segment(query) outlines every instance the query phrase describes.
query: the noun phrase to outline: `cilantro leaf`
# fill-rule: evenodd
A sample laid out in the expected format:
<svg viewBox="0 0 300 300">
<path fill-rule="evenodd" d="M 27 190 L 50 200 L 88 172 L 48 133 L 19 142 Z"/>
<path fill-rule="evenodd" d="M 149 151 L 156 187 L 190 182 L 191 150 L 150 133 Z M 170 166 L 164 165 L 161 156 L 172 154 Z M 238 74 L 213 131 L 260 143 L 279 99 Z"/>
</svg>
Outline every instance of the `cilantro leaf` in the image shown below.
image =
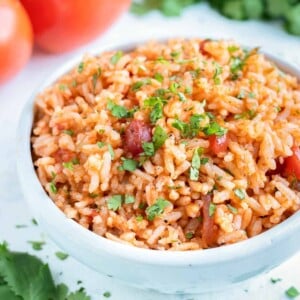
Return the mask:
<svg viewBox="0 0 300 300">
<path fill-rule="evenodd" d="M 213 77 L 214 82 L 215 84 L 219 84 L 221 83 L 221 79 L 220 79 L 219 75 L 221 75 L 223 71 L 221 66 L 219 64 L 215 63 L 215 68 L 216 66 L 215 71 Z"/>
<path fill-rule="evenodd" d="M 153 142 L 143 142 L 142 145 L 143 151 L 144 149 L 144 154 L 147 156 L 153 156 L 155 154 L 155 150 Z"/>
<path fill-rule="evenodd" d="M 143 79 L 145 80 L 138 81 L 133 84 L 131 88 L 132 91 L 136 92 L 142 87 L 145 85 L 147 85 L 151 84 L 151 79 L 147 78 L 149 79 Z"/>
<path fill-rule="evenodd" d="M 245 194 L 243 190 L 239 188 L 238 188 L 234 190 L 234 194 L 241 200 L 244 200 L 245 198 Z"/>
<path fill-rule="evenodd" d="M 164 143 L 168 137 L 168 136 L 165 130 L 160 126 L 156 126 L 155 130 L 154 131 L 153 138 L 153 142 L 155 150 L 158 150 Z"/>
<path fill-rule="evenodd" d="M 298 297 L 300 294 L 300 292 L 293 286 L 290 287 L 290 288 L 285 291 L 285 293 L 287 297 L 292 299 Z"/>
<path fill-rule="evenodd" d="M 108 210 L 109 209 L 115 211 L 117 211 L 122 205 L 122 195 L 114 195 L 110 197 L 107 201 Z"/>
<path fill-rule="evenodd" d="M 135 197 L 132 195 L 125 195 L 125 201 L 124 199 L 125 204 L 131 204 L 135 202 Z"/>
<path fill-rule="evenodd" d="M 73 136 L 74 135 L 74 131 L 72 130 L 63 130 L 63 134 L 64 133 L 68 135 Z"/>
<path fill-rule="evenodd" d="M 222 136 L 227 133 L 227 128 L 221 127 L 217 122 L 213 121 L 213 122 L 209 124 L 205 129 L 204 127 L 203 133 L 204 131 L 205 135 L 209 136 L 211 135 Z"/>
<path fill-rule="evenodd" d="M 165 208 L 170 205 L 170 202 L 162 198 L 158 198 L 156 202 L 152 205 L 147 207 L 146 212 L 147 217 L 149 221 L 153 221 L 155 218 L 163 213 Z"/>
<path fill-rule="evenodd" d="M 115 104 L 112 100 L 109 100 L 107 104 L 107 109 L 110 110 L 111 114 L 115 117 L 119 118 L 123 118 L 127 117 L 128 111 L 124 106 L 119 105 Z"/>
<path fill-rule="evenodd" d="M 155 73 L 154 75 L 154 79 L 155 79 L 161 83 L 162 83 L 164 78 L 162 74 L 158 73 Z"/>
<path fill-rule="evenodd" d="M 83 288 L 79 289 L 78 291 L 74 292 L 73 292 L 69 295 L 68 296 L 66 300 L 91 300 L 91 297 L 87 295 Z"/>
<path fill-rule="evenodd" d="M 132 159 L 128 159 L 122 158 L 123 162 L 122 164 L 119 168 L 119 170 L 126 171 L 132 171 L 136 170 L 137 166 L 138 166 L 138 162 Z"/>
<path fill-rule="evenodd" d="M 78 73 L 82 73 L 84 69 L 84 62 L 80 62 L 80 64 L 79 64 L 77 69 Z"/>
<path fill-rule="evenodd" d="M 216 210 L 216 205 L 214 203 L 210 203 L 209 208 L 209 217 L 212 217 L 214 214 Z"/>
<path fill-rule="evenodd" d="M 45 245 L 45 242 L 41 241 L 29 241 L 27 242 L 31 244 L 33 249 L 37 251 L 39 251 L 43 249 L 43 245 Z"/>
<path fill-rule="evenodd" d="M 144 100 L 144 106 L 147 108 L 151 108 L 150 116 L 150 120 L 152 124 L 155 124 L 163 115 L 163 107 L 166 102 L 165 100 L 160 97 L 151 97 Z"/>
<path fill-rule="evenodd" d="M 69 256 L 68 254 L 63 252 L 57 251 L 55 254 L 58 259 L 63 260 L 67 259 Z"/>
<path fill-rule="evenodd" d="M 123 52 L 121 51 L 117 51 L 111 58 L 110 60 L 111 64 L 116 65 L 117 63 L 123 55 Z"/>
</svg>

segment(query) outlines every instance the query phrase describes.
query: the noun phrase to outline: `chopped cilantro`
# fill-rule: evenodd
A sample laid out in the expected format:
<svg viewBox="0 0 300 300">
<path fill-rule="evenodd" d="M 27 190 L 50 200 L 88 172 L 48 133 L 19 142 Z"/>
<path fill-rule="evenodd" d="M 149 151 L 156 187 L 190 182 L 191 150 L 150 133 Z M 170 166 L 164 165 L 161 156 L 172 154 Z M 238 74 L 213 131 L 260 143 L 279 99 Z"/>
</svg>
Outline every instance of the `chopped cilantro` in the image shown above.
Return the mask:
<svg viewBox="0 0 300 300">
<path fill-rule="evenodd" d="M 163 115 L 163 107 L 166 102 L 165 100 L 164 100 L 160 97 L 149 97 L 151 98 L 147 98 L 144 102 L 144 106 L 147 108 L 151 108 L 150 116 L 150 120 L 152 124 L 155 124 Z"/>
<path fill-rule="evenodd" d="M 201 72 L 201 70 L 202 69 L 198 68 L 194 70 L 189 71 L 191 72 L 190 73 L 193 79 L 194 79 L 198 78 Z"/>
<path fill-rule="evenodd" d="M 185 235 L 186 238 L 188 239 L 192 239 L 194 237 L 194 233 L 192 232 L 187 232 Z"/>
<path fill-rule="evenodd" d="M 125 201 L 124 199 L 125 204 L 131 204 L 135 202 L 135 197 L 131 195 L 125 195 Z"/>
<path fill-rule="evenodd" d="M 298 297 L 300 294 L 300 292 L 293 286 L 290 287 L 290 288 L 285 291 L 286 296 L 291 299 Z"/>
<path fill-rule="evenodd" d="M 170 86 L 169 91 L 172 93 L 177 93 L 177 89 L 181 86 L 176 82 L 172 82 Z"/>
<path fill-rule="evenodd" d="M 111 58 L 110 60 L 111 64 L 116 65 L 117 63 L 123 55 L 123 52 L 121 51 L 117 51 Z"/>
<path fill-rule="evenodd" d="M 168 60 L 161 56 L 157 57 L 155 61 L 163 64 L 167 64 L 170 62 Z"/>
<path fill-rule="evenodd" d="M 38 224 L 39 223 L 35 220 L 37 219 L 32 218 L 31 221 L 33 225 L 37 226 Z"/>
<path fill-rule="evenodd" d="M 270 279 L 271 283 L 275 284 L 276 283 L 282 281 L 282 279 L 280 278 L 272 278 Z"/>
<path fill-rule="evenodd" d="M 168 137 L 168 136 L 165 130 L 160 126 L 156 126 L 154 131 L 153 138 L 153 142 L 155 150 L 158 150 L 164 143 Z"/>
<path fill-rule="evenodd" d="M 103 295 L 106 299 L 107 298 L 111 297 L 111 293 L 107 291 L 103 293 Z"/>
<path fill-rule="evenodd" d="M 204 131 L 205 135 L 209 136 L 211 135 L 222 136 L 227 133 L 227 128 L 221 127 L 217 122 L 213 121 L 213 122 L 209 124 L 205 129 L 204 127 L 203 133 Z"/>
<path fill-rule="evenodd" d="M 234 45 L 229 45 L 231 46 L 227 46 L 229 47 L 227 48 L 229 52 L 229 53 L 233 53 L 237 51 L 238 49 L 239 51 L 239 47 L 238 47 Z"/>
<path fill-rule="evenodd" d="M 185 93 L 179 92 L 178 91 L 178 96 L 180 101 L 182 102 L 186 102 L 186 98 L 184 94 Z"/>
<path fill-rule="evenodd" d="M 92 79 L 93 87 L 95 90 L 97 82 L 98 79 L 101 75 L 102 71 L 100 67 L 99 67 L 96 72 L 96 73 L 93 74 Z"/>
<path fill-rule="evenodd" d="M 99 196 L 99 194 L 93 193 L 89 193 L 89 197 L 94 198 L 95 198 Z"/>
<path fill-rule="evenodd" d="M 243 69 L 244 63 L 244 62 L 241 58 L 237 57 L 232 57 L 231 60 L 230 70 L 232 75 L 232 77 L 237 78 L 239 72 Z"/>
<path fill-rule="evenodd" d="M 174 52 L 176 51 L 170 53 L 170 54 L 172 58 L 178 58 L 179 57 L 181 53 L 178 51 Z"/>
<path fill-rule="evenodd" d="M 245 90 L 241 90 L 237 96 L 238 99 L 244 99 L 246 96 Z"/>
<path fill-rule="evenodd" d="M 55 254 L 58 259 L 63 260 L 67 259 L 69 255 L 63 252 L 57 251 Z"/>
<path fill-rule="evenodd" d="M 234 115 L 234 119 L 236 120 L 243 119 L 248 119 L 252 120 L 256 115 L 256 112 L 253 110 L 248 110 L 244 112 L 243 113 Z"/>
<path fill-rule="evenodd" d="M 107 104 L 107 108 L 111 113 L 114 117 L 120 118 L 124 118 L 128 117 L 128 111 L 126 107 L 119 105 L 115 104 L 112 100 L 109 100 Z"/>
<path fill-rule="evenodd" d="M 122 203 L 122 195 L 114 195 L 110 197 L 107 201 L 108 210 L 109 209 L 115 211 L 116 211 L 121 207 Z"/>
<path fill-rule="evenodd" d="M 100 149 L 104 147 L 106 144 L 105 142 L 97 142 L 97 145 Z"/>
<path fill-rule="evenodd" d="M 137 222 L 141 222 L 143 220 L 143 216 L 141 215 L 137 215 L 139 216 L 135 216 L 137 217 L 135 218 Z"/>
<path fill-rule="evenodd" d="M 73 87 L 76 87 L 77 86 L 77 82 L 76 79 L 73 79 L 71 83 L 72 88 Z"/>
<path fill-rule="evenodd" d="M 256 94 L 253 92 L 249 92 L 248 97 L 253 99 L 256 98 Z"/>
<path fill-rule="evenodd" d="M 24 224 L 18 224 L 14 226 L 18 229 L 22 228 L 26 228 L 28 226 Z"/>
<path fill-rule="evenodd" d="M 100 134 L 104 134 L 105 133 L 105 129 L 99 129 L 98 132 Z"/>
<path fill-rule="evenodd" d="M 161 83 L 162 83 L 164 78 L 162 74 L 158 73 L 155 73 L 154 75 L 154 79 L 155 79 Z"/>
<path fill-rule="evenodd" d="M 80 62 L 80 64 L 79 64 L 77 69 L 78 73 L 82 73 L 84 69 L 84 62 Z"/>
<path fill-rule="evenodd" d="M 62 163 L 63 167 L 70 170 L 71 171 L 73 171 L 74 167 L 74 165 L 72 161 L 68 161 L 70 162 L 64 162 Z"/>
<path fill-rule="evenodd" d="M 61 91 L 65 91 L 67 88 L 68 87 L 64 84 L 59 84 L 59 90 Z"/>
<path fill-rule="evenodd" d="M 50 190 L 53 194 L 57 194 L 57 188 L 54 181 L 52 181 L 51 180 L 50 184 L 49 188 L 50 186 Z"/>
<path fill-rule="evenodd" d="M 138 81 L 133 84 L 131 88 L 131 90 L 135 92 L 139 90 L 142 86 L 151 84 L 151 80 L 150 79 L 146 79 L 144 80 Z"/>
<path fill-rule="evenodd" d="M 223 70 L 221 66 L 219 64 L 215 63 L 215 71 L 213 77 L 213 79 L 215 84 L 220 84 L 221 82 L 221 80 L 219 76 L 220 75 L 222 74 Z"/>
<path fill-rule="evenodd" d="M 64 133 L 68 135 L 73 136 L 74 135 L 74 131 L 72 130 L 63 130 L 63 134 Z"/>
<path fill-rule="evenodd" d="M 43 245 L 45 245 L 45 242 L 41 241 L 28 241 L 28 243 L 32 245 L 32 248 L 37 251 L 39 251 L 43 249 Z"/>
<path fill-rule="evenodd" d="M 276 112 L 281 112 L 282 108 L 279 106 L 278 106 L 274 108 Z"/>
<path fill-rule="evenodd" d="M 234 194 L 241 200 L 244 200 L 245 198 L 245 194 L 243 190 L 239 188 L 238 188 L 234 190 Z"/>
<path fill-rule="evenodd" d="M 114 151 L 111 145 L 109 144 L 107 145 L 108 149 L 109 153 L 110 153 L 111 159 L 112 161 L 114 159 L 115 155 Z"/>
<path fill-rule="evenodd" d="M 190 171 L 190 179 L 194 181 L 197 181 L 199 178 L 199 169 L 201 165 L 201 162 L 199 152 L 197 148 L 194 152 L 192 159 Z"/>
<path fill-rule="evenodd" d="M 209 217 L 212 217 L 214 214 L 216 210 L 216 205 L 214 203 L 210 203 L 209 208 Z"/>
<path fill-rule="evenodd" d="M 143 151 L 144 149 L 144 154 L 147 156 L 153 156 L 155 154 L 155 150 L 153 142 L 143 142 L 142 145 Z"/>
<path fill-rule="evenodd" d="M 227 204 L 228 209 L 234 214 L 237 214 L 238 212 L 237 208 L 234 207 L 229 204 Z"/>
<path fill-rule="evenodd" d="M 120 165 L 119 170 L 124 171 L 132 171 L 136 170 L 138 163 L 138 162 L 132 159 L 128 159 L 122 158 L 123 162 L 121 166 Z"/>
<path fill-rule="evenodd" d="M 144 210 L 142 209 L 146 209 L 144 208 L 148 205 L 144 202 L 142 202 L 140 203 L 138 208 Z"/>
<path fill-rule="evenodd" d="M 152 205 L 148 207 L 147 206 L 146 213 L 147 217 L 149 221 L 153 221 L 155 218 L 163 213 L 165 208 L 170 205 L 170 202 L 162 198 L 158 198 L 156 202 Z"/>
<path fill-rule="evenodd" d="M 209 160 L 209 158 L 205 157 L 204 157 L 200 159 L 201 165 L 205 165 Z"/>
</svg>

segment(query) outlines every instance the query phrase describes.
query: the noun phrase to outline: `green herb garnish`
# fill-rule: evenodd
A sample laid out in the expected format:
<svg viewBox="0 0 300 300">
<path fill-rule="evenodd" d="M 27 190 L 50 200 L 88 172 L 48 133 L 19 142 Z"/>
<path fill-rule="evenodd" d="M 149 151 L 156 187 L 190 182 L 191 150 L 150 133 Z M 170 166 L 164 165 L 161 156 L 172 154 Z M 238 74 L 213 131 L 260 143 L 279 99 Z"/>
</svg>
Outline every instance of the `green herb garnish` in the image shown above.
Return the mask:
<svg viewBox="0 0 300 300">
<path fill-rule="evenodd" d="M 234 207 L 229 204 L 227 204 L 228 209 L 234 214 L 237 214 L 238 212 L 237 208 Z"/>
<path fill-rule="evenodd" d="M 117 51 L 111 58 L 110 60 L 111 64 L 116 65 L 117 63 L 123 55 L 123 52 L 121 51 Z"/>
<path fill-rule="evenodd" d="M 210 203 L 209 208 L 209 217 L 212 217 L 214 214 L 216 210 L 216 205 L 214 203 Z"/>
<path fill-rule="evenodd" d="M 275 284 L 276 283 L 282 281 L 282 279 L 280 278 L 272 278 L 270 279 L 271 283 Z"/>
<path fill-rule="evenodd" d="M 143 220 L 143 216 L 139 215 L 137 216 L 135 217 L 137 218 L 135 218 L 137 222 L 141 222 Z"/>
<path fill-rule="evenodd" d="M 122 195 L 113 195 L 115 196 L 111 196 L 107 201 L 108 210 L 109 209 L 115 211 L 117 211 L 122 205 Z"/>
<path fill-rule="evenodd" d="M 100 149 L 104 147 L 106 144 L 105 142 L 97 142 L 97 145 Z"/>
<path fill-rule="evenodd" d="M 69 256 L 69 255 L 63 252 L 58 251 L 58 252 L 55 253 L 56 257 L 61 260 L 64 260 L 68 258 Z"/>
<path fill-rule="evenodd" d="M 201 162 L 199 153 L 199 149 L 196 149 L 194 152 L 192 159 L 190 171 L 190 179 L 194 181 L 197 181 L 199 178 L 199 169 L 201 165 Z"/>
<path fill-rule="evenodd" d="M 125 204 L 131 204 L 135 202 L 135 197 L 131 195 L 125 195 L 125 201 L 124 199 Z"/>
<path fill-rule="evenodd" d="M 234 194 L 241 200 L 244 200 L 245 198 L 245 194 L 243 190 L 238 188 L 234 190 Z"/>
<path fill-rule="evenodd" d="M 132 159 L 128 159 L 122 158 L 123 163 L 122 164 L 118 169 L 122 171 L 132 171 L 136 170 L 137 166 L 138 166 L 138 162 Z"/>
<path fill-rule="evenodd" d="M 54 181 L 51 181 L 49 187 L 50 187 L 50 191 L 54 194 L 57 194 L 57 189 L 56 185 Z"/>
<path fill-rule="evenodd" d="M 151 109 L 150 116 L 150 120 L 152 124 L 155 124 L 163 115 L 163 107 L 166 102 L 165 100 L 160 97 L 150 97 L 144 101 L 144 106 Z"/>
<path fill-rule="evenodd" d="M 292 299 L 298 297 L 300 294 L 300 292 L 293 286 L 290 287 L 290 288 L 285 291 L 285 293 L 287 297 Z"/>
<path fill-rule="evenodd" d="M 101 75 L 102 71 L 100 67 L 99 67 L 96 72 L 95 74 L 94 72 L 92 79 L 93 87 L 95 90 L 97 82 L 98 79 Z"/>
<path fill-rule="evenodd" d="M 146 213 L 147 217 L 149 221 L 153 221 L 155 218 L 163 213 L 165 208 L 170 205 L 170 202 L 162 198 L 158 198 L 156 202 L 152 205 L 148 207 L 147 206 Z"/>
<path fill-rule="evenodd" d="M 37 251 L 39 251 L 43 249 L 43 245 L 45 245 L 45 242 L 41 241 L 29 241 L 27 242 L 31 244 L 33 249 Z"/>
<path fill-rule="evenodd" d="M 78 73 L 82 73 L 84 69 L 84 62 L 80 62 L 80 64 L 79 64 L 77 69 Z"/>
<path fill-rule="evenodd" d="M 168 137 L 168 136 L 165 130 L 160 126 L 156 126 L 154 132 L 152 141 L 153 141 L 154 146 L 155 150 L 158 150 L 164 143 Z"/>
<path fill-rule="evenodd" d="M 72 130 L 63 130 L 63 134 L 64 133 L 68 135 L 73 136 L 74 135 L 74 131 Z"/>
<path fill-rule="evenodd" d="M 70 162 L 64 162 L 62 163 L 63 167 L 70 170 L 71 171 L 73 171 L 74 167 L 74 165 L 72 161 L 68 161 Z"/>
<path fill-rule="evenodd" d="M 107 291 L 103 293 L 103 295 L 106 299 L 107 298 L 111 297 L 111 293 Z"/>
<path fill-rule="evenodd" d="M 154 79 L 155 79 L 161 83 L 162 83 L 164 78 L 162 74 L 158 73 L 155 73 L 154 75 Z"/>
<path fill-rule="evenodd" d="M 112 100 L 109 100 L 107 104 L 107 108 L 111 113 L 114 117 L 120 118 L 124 118 L 128 117 L 128 111 L 126 107 L 119 105 L 115 104 Z"/>
<path fill-rule="evenodd" d="M 186 238 L 188 239 L 192 239 L 194 237 L 194 233 L 192 232 L 187 232 L 185 235 Z"/>
<path fill-rule="evenodd" d="M 215 68 L 216 66 L 215 71 L 213 77 L 214 83 L 217 85 L 221 83 L 221 80 L 219 75 L 221 75 L 223 71 L 222 67 L 219 64 L 215 63 Z"/>
<path fill-rule="evenodd" d="M 143 147 L 144 153 L 145 155 L 150 157 L 154 155 L 155 154 L 155 150 L 153 142 L 143 142 L 142 145 L 142 149 Z"/>
<path fill-rule="evenodd" d="M 37 219 L 32 218 L 31 221 L 33 225 L 37 226 L 38 224 L 39 223 L 35 220 Z"/>
<path fill-rule="evenodd" d="M 111 158 L 111 160 L 113 160 L 115 156 L 114 150 L 113 149 L 111 145 L 109 144 L 107 144 L 108 150 L 110 154 Z"/>
<path fill-rule="evenodd" d="M 204 127 L 203 133 L 204 131 L 205 135 L 209 136 L 211 135 L 222 136 L 227 133 L 227 128 L 221 127 L 217 122 L 213 121 L 213 122 L 209 124 L 205 129 Z"/>
</svg>

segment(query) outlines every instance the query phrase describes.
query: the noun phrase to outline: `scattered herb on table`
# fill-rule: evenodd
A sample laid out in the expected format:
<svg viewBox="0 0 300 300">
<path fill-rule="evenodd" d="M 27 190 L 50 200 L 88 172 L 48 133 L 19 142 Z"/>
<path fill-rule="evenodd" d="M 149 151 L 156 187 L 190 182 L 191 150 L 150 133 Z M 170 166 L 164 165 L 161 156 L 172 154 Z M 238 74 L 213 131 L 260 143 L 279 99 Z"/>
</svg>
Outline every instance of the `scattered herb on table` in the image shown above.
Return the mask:
<svg viewBox="0 0 300 300">
<path fill-rule="evenodd" d="M 55 254 L 58 259 L 63 260 L 67 259 L 69 256 L 68 254 L 60 251 L 57 251 Z"/>
<path fill-rule="evenodd" d="M 107 298 L 111 297 L 111 293 L 107 291 L 103 293 L 103 295 L 106 299 Z"/>
<path fill-rule="evenodd" d="M 285 291 L 286 296 L 291 299 L 293 299 L 299 296 L 300 294 L 300 292 L 293 286 L 290 287 L 290 288 Z"/>
<path fill-rule="evenodd" d="M 45 245 L 45 242 L 43 241 L 28 241 L 29 244 L 31 244 L 33 249 L 37 251 L 38 251 L 42 250 L 44 245 Z"/>
</svg>

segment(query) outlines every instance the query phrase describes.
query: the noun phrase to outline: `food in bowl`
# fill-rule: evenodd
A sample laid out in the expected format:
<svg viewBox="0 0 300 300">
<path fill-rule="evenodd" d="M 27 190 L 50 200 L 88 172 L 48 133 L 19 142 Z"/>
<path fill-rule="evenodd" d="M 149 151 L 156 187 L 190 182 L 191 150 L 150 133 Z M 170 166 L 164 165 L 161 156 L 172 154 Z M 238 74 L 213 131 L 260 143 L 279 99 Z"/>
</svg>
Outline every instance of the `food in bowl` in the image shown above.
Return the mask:
<svg viewBox="0 0 300 300">
<path fill-rule="evenodd" d="M 163 250 L 192 250 L 209 248 L 238 242 L 255 236 L 278 224 L 300 209 L 300 118 L 300 85 L 296 78 L 283 72 L 271 61 L 256 49 L 244 49 L 234 41 L 193 39 L 187 40 L 176 39 L 165 43 L 151 42 L 128 52 L 116 51 L 102 53 L 97 56 L 86 55 L 78 65 L 37 96 L 35 107 L 36 111 L 32 134 L 32 156 L 40 182 L 55 204 L 70 218 L 99 235 L 112 240 L 144 248 Z"/>
</svg>

